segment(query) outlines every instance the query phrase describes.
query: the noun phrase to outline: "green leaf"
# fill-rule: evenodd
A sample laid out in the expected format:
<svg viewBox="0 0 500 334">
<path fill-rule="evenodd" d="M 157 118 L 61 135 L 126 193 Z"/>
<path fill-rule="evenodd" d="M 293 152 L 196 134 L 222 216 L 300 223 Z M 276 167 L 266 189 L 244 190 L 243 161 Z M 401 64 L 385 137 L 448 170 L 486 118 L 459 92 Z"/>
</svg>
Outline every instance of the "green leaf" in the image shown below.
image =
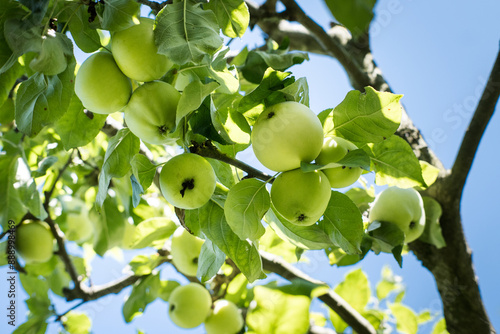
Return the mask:
<svg viewBox="0 0 500 334">
<path fill-rule="evenodd" d="M 364 272 L 360 269 L 356 269 L 348 273 L 345 277 L 343 281 L 334 288 L 334 291 L 338 294 L 349 304 L 356 310 L 361 313 L 365 309 L 367 305 L 371 295 L 370 284 L 368 278 Z"/>
<path fill-rule="evenodd" d="M 369 204 L 374 201 L 375 197 L 375 192 L 373 186 L 368 189 L 358 188 L 352 188 L 348 190 L 348 191 L 344 193 L 356 204 L 361 212 L 365 212 L 369 207 Z"/>
<path fill-rule="evenodd" d="M 422 324 L 430 321 L 434 318 L 429 310 L 424 310 L 419 313 L 417 317 L 418 324 Z"/>
<path fill-rule="evenodd" d="M 65 71 L 57 75 L 50 76 L 46 76 L 38 72 L 25 81 L 20 84 L 16 97 L 15 119 L 19 129 L 28 136 L 35 136 L 44 126 L 52 124 L 61 118 L 67 110 L 71 99 L 74 94 L 74 77 L 75 63 L 74 58 L 68 65 Z"/>
<path fill-rule="evenodd" d="M 176 114 L 177 126 L 181 120 L 181 119 L 200 107 L 206 97 L 217 88 L 220 86 L 217 82 L 211 82 L 206 84 L 202 84 L 199 80 L 196 80 L 187 85 L 184 90 L 179 101 L 177 108 Z"/>
<path fill-rule="evenodd" d="M 63 264 L 61 261 L 57 261 L 57 265 L 50 274 L 47 279 L 49 286 L 52 291 L 59 296 L 64 297 L 63 288 L 69 288 L 71 283 L 71 279 L 68 273 L 67 273 Z"/>
<path fill-rule="evenodd" d="M 156 253 L 148 256 L 146 255 L 138 255 L 133 258 L 129 263 L 129 265 L 134 274 L 140 276 L 148 275 L 152 273 L 153 269 L 159 265 L 161 260 L 158 254 Z"/>
<path fill-rule="evenodd" d="M 123 30 L 130 27 L 134 24 L 134 18 L 137 18 L 139 13 L 140 8 L 140 4 L 133 0 L 107 0 L 104 4 L 104 9 L 103 14 L 101 20 L 101 28 L 105 30 L 116 31 Z"/>
<path fill-rule="evenodd" d="M 268 68 L 264 75 L 261 83 L 251 92 L 245 95 L 241 100 L 238 107 L 239 112 L 245 115 L 250 124 L 253 125 L 257 118 L 266 106 L 271 106 L 269 99 L 275 92 L 285 88 L 284 80 L 291 74 L 272 70 L 271 68 Z M 283 101 L 285 100 L 283 96 Z"/>
<path fill-rule="evenodd" d="M 126 221 L 123 213 L 119 211 L 115 200 L 111 198 L 107 198 L 104 202 L 98 213 L 95 206 L 90 210 L 89 215 L 90 219 L 94 221 L 96 226 L 94 245 L 94 251 L 101 256 L 109 249 L 115 246 L 121 246 L 125 230 Z"/>
<path fill-rule="evenodd" d="M 283 93 L 287 96 L 287 100 L 298 102 L 307 106 L 309 106 L 309 88 L 306 77 L 303 77 L 298 79 L 293 83 L 280 90 Z"/>
<path fill-rule="evenodd" d="M 30 318 L 29 318 L 26 322 L 22 324 L 13 331 L 12 334 L 45 334 L 46 332 L 47 326 L 46 317 L 44 316 L 34 316 Z"/>
<path fill-rule="evenodd" d="M 51 33 L 44 36 L 43 37 L 41 49 L 38 55 L 36 56 L 30 61 L 29 66 L 33 71 L 40 72 L 48 76 L 56 75 L 64 71 L 68 65 L 66 56 L 71 57 L 73 56 L 73 45 L 70 39 L 65 35 L 61 33 L 57 33 L 53 34 Z"/>
<path fill-rule="evenodd" d="M 325 0 L 325 2 L 335 18 L 348 29 L 349 29 L 355 38 L 368 32 L 369 26 L 374 16 L 373 9 L 376 3 L 376 0 L 353 0 L 349 1 L 337 0 Z"/>
<path fill-rule="evenodd" d="M 173 221 L 167 218 L 163 217 L 155 217 L 143 221 L 136 226 L 133 239 L 134 241 L 130 248 L 139 249 L 161 244 L 172 235 L 175 230 L 176 230 L 177 226 Z"/>
<path fill-rule="evenodd" d="M 7 224 L 8 220 L 12 220 L 16 223 L 19 223 L 26 210 L 22 201 L 19 195 L 19 191 L 13 186 L 17 182 L 16 177 L 19 164 L 17 156 L 0 155 L 0 170 L 3 170 L 0 174 L 0 192 L 2 195 L 2 199 L 0 202 L 0 220 L 4 230 L 8 229 Z"/>
<path fill-rule="evenodd" d="M 247 278 L 249 283 L 265 277 L 262 267 L 262 260 L 256 246 L 246 240 L 242 240 L 232 231 L 225 218 L 223 209 L 213 201 L 209 201 L 207 204 L 198 210 L 198 215 L 202 232 L 222 251 L 233 260 L 236 265 Z"/>
<path fill-rule="evenodd" d="M 248 27 L 250 16 L 247 6 L 243 0 L 215 0 L 208 2 L 204 7 L 213 11 L 217 18 L 220 27 L 224 35 L 231 38 L 242 37 Z"/>
<path fill-rule="evenodd" d="M 253 240 L 257 240 L 264 234 L 265 230 L 261 222 L 263 217 L 270 207 L 270 195 L 266 188 L 266 183 L 256 179 L 247 179 L 239 182 L 230 189 L 224 207 L 224 211 L 227 222 L 233 231 L 242 240 L 248 239 Z"/>
<path fill-rule="evenodd" d="M 139 153 L 134 155 L 130 162 L 131 168 L 132 168 L 132 172 L 135 177 L 144 190 L 148 189 L 151 185 L 154 179 L 156 172 L 156 166 L 152 164 L 148 158 L 142 154 Z"/>
<path fill-rule="evenodd" d="M 122 311 L 124 319 L 127 323 L 131 322 L 135 317 L 142 315 L 146 308 L 148 304 L 154 301 L 158 296 L 161 286 L 159 274 L 150 275 L 142 279 L 134 285 L 130 294 L 123 306 Z"/>
<path fill-rule="evenodd" d="M 38 163 L 38 169 L 34 171 L 32 171 L 31 175 L 36 178 L 42 176 L 46 174 L 48 169 L 58 161 L 58 157 L 56 156 L 47 156 Z"/>
<path fill-rule="evenodd" d="M 317 170 L 322 170 L 330 168 L 340 167 L 361 168 L 368 171 L 370 170 L 370 158 L 366 152 L 361 149 L 357 149 L 348 152 L 341 160 L 324 165 L 319 165 L 303 162 L 301 162 L 301 169 L 305 172 L 311 172 Z"/>
<path fill-rule="evenodd" d="M 375 144 L 369 144 L 365 149 L 371 157 L 372 168 L 376 173 L 375 181 L 377 185 L 382 185 L 397 186 L 401 188 L 408 188 L 417 186 L 426 187 L 425 181 L 422 176 L 422 170 L 419 162 L 409 144 L 403 139 L 395 135 L 390 137 L 382 142 Z"/>
<path fill-rule="evenodd" d="M 88 7 L 76 3 L 66 7 L 68 18 L 68 28 L 77 46 L 85 53 L 91 53 L 97 51 L 101 46 L 100 36 L 96 29 L 90 28 Z"/>
<path fill-rule="evenodd" d="M 38 192 L 36 183 L 34 179 L 30 179 L 27 183 L 18 188 L 20 198 L 23 202 L 26 209 L 32 214 L 40 220 L 44 220 L 47 216 L 47 212 L 46 212 L 40 197 L 40 193 Z"/>
<path fill-rule="evenodd" d="M 285 261 L 290 263 L 297 262 L 296 251 L 297 247 L 296 247 L 289 242 L 279 237 L 269 225 L 265 229 L 265 233 L 259 240 L 259 250 L 267 252 L 282 257 Z"/>
<path fill-rule="evenodd" d="M 200 3 L 198 3 L 194 0 L 185 0 L 165 6 L 158 14 L 156 18 L 155 35 L 155 41 L 158 47 L 158 52 L 165 55 L 175 63 L 181 65 L 189 62 L 200 63 L 206 54 L 212 55 L 222 46 L 223 40 L 219 35 L 219 28 L 215 14 L 211 11 L 203 10 Z"/>
<path fill-rule="evenodd" d="M 377 284 L 376 289 L 377 299 L 381 300 L 387 297 L 391 292 L 397 288 L 397 287 L 396 283 L 384 280 L 382 280 Z"/>
<path fill-rule="evenodd" d="M 229 144 L 221 135 L 215 128 L 212 121 L 212 117 L 209 104 L 210 104 L 209 98 L 207 98 L 197 111 L 191 114 L 189 121 L 189 123 L 192 129 L 193 133 L 199 134 L 204 136 L 207 138 L 222 144 L 224 145 Z"/>
<path fill-rule="evenodd" d="M 224 263 L 226 256 L 210 239 L 206 239 L 202 246 L 198 260 L 198 264 L 197 277 L 201 277 L 201 281 L 205 282 L 209 280 L 215 276 Z"/>
<path fill-rule="evenodd" d="M 440 223 L 440 218 L 442 214 L 442 209 L 440 204 L 436 200 L 432 198 L 427 196 L 422 196 L 426 217 L 425 230 L 419 238 L 420 240 L 433 245 L 439 248 L 445 247 L 446 243 L 442 234 Z"/>
<path fill-rule="evenodd" d="M 95 138 L 102 128 L 105 122 L 107 115 L 97 114 L 89 112 L 85 112 L 85 109 L 75 93 L 72 97 L 67 111 L 54 125 L 56 131 L 61 138 L 63 145 L 66 150 L 87 145 L 89 143 Z"/>
<path fill-rule="evenodd" d="M 243 76 L 249 81 L 258 85 L 262 80 L 266 71 L 269 67 L 278 71 L 284 71 L 293 65 L 300 64 L 305 60 L 309 60 L 308 53 L 296 52 L 291 53 L 280 51 L 273 51 L 272 53 L 263 51 L 255 51 L 253 50 L 248 53 L 245 64 L 241 69 Z"/>
<path fill-rule="evenodd" d="M 446 328 L 446 323 L 444 318 L 442 318 L 438 321 L 437 321 L 433 328 L 432 334 L 449 334 L 449 333 Z"/>
<path fill-rule="evenodd" d="M 166 302 L 168 302 L 171 292 L 177 287 L 181 285 L 177 282 L 175 281 L 165 280 L 167 281 L 164 280 L 160 281 L 160 286 L 158 294 L 158 297 L 165 301 Z"/>
<path fill-rule="evenodd" d="M 330 247 L 332 244 L 326 232 L 317 225 L 307 226 L 300 226 L 294 225 L 289 222 L 278 213 L 271 204 L 272 209 L 267 212 L 264 219 L 271 226 L 278 236 L 296 246 L 305 249 L 322 249 Z"/>
<path fill-rule="evenodd" d="M 402 247 L 404 243 L 405 235 L 403 231 L 394 223 L 386 222 L 374 221 L 368 226 L 367 231 L 370 237 L 376 240 L 375 241 L 374 249 L 377 253 L 381 251 L 390 252 L 399 246 L 399 254 L 401 254 Z"/>
<path fill-rule="evenodd" d="M 15 62 L 13 66 L 5 72 L 0 74 L 0 106 L 4 104 L 8 97 L 10 92 L 17 80 L 24 72 L 23 66 L 19 62 Z M 1 122 L 2 118 L 0 118 L 0 123 L 7 123 L 2 121 Z M 0 43 L 0 48 L 2 47 Z M 1 33 L 1 28 L 0 31 Z"/>
<path fill-rule="evenodd" d="M 5 15 L 0 23 L 2 35 L 5 39 L 1 46 L 5 48 L 4 55 L 2 58 L 6 59 L 3 65 L 0 69 L 0 73 L 4 72 L 16 63 L 18 58 L 22 55 L 28 52 L 38 52 L 41 50 L 42 42 L 42 36 L 39 26 L 28 20 L 23 20 L 21 17 L 27 13 L 23 10 L 17 8 L 12 4 L 6 4 L 8 8 L 6 10 L 3 14 Z M 4 21 L 5 17 L 8 18 Z"/>
<path fill-rule="evenodd" d="M 90 333 L 92 325 L 91 319 L 84 313 L 77 312 L 71 311 L 63 317 L 63 321 L 64 327 L 67 332 L 71 334 L 86 334 Z"/>
<path fill-rule="evenodd" d="M 380 142 L 394 134 L 398 127 L 401 121 L 402 108 L 399 101 L 403 95 L 397 95 L 385 92 L 379 92 L 368 86 L 364 95 L 360 91 L 354 90 L 350 91 L 342 102 L 333 110 L 332 115 L 334 127 L 334 133 L 325 133 L 326 135 L 333 134 L 358 143 L 376 143 Z"/>
<path fill-rule="evenodd" d="M 250 308 L 247 315 L 246 322 L 250 330 L 257 334 L 279 334 L 283 333 L 292 334 L 302 334 L 307 332 L 309 327 L 309 317 L 310 297 L 299 295 L 290 295 L 278 290 L 271 289 L 263 286 L 256 286 L 254 289 L 254 296 L 255 308 Z"/>
<path fill-rule="evenodd" d="M 422 176 L 425 182 L 425 183 L 428 187 L 432 185 L 436 180 L 439 174 L 440 170 L 427 162 L 422 160 L 418 160 L 421 166 L 422 172 Z"/>
<path fill-rule="evenodd" d="M 140 145 L 140 141 L 136 136 L 132 134 L 128 128 L 123 128 L 117 132 L 117 134 L 110 139 L 108 145 L 104 159 L 99 179 L 99 187 L 96 199 L 97 206 L 102 206 L 107 195 L 107 191 L 112 177 L 119 178 L 125 176 L 130 171 L 131 167 L 130 162 L 134 155 L 139 152 Z"/>
<path fill-rule="evenodd" d="M 241 144 L 237 146 L 238 150 L 242 150 L 248 146 L 250 142 L 250 134 L 251 130 L 249 125 L 244 116 L 236 111 L 237 104 L 240 99 L 240 95 L 216 94 L 216 96 L 212 96 L 211 113 L 211 118 L 215 128 L 227 142 Z"/>
<path fill-rule="evenodd" d="M 389 307 L 396 320 L 397 331 L 407 334 L 416 334 L 418 331 L 418 320 L 417 316 L 414 311 L 409 308 L 408 307 L 398 303 L 389 305 Z"/>
<path fill-rule="evenodd" d="M 357 254 L 361 253 L 361 241 L 364 235 L 364 228 L 361 213 L 355 204 L 344 194 L 336 191 L 332 191 L 330 201 L 322 219 L 319 224 L 325 231 L 334 245 L 340 247 L 348 254 Z"/>
</svg>

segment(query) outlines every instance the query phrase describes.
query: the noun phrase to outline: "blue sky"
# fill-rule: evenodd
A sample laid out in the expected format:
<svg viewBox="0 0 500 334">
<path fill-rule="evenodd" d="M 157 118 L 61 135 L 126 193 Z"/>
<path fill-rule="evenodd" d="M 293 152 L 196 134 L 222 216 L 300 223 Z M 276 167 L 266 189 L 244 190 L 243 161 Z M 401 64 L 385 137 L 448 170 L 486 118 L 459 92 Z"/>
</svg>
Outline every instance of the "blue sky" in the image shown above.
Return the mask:
<svg viewBox="0 0 500 334">
<path fill-rule="evenodd" d="M 445 166 L 451 167 L 462 137 L 498 51 L 500 38 L 500 2 L 492 0 L 476 2 L 472 5 L 449 0 L 437 1 L 379 0 L 375 8 L 376 16 L 372 26 L 372 48 L 374 57 L 394 91 L 404 95 L 402 102 L 415 123 Z M 493 251 L 499 237 L 497 207 L 500 200 L 500 180 L 493 172 L 500 163 L 498 148 L 500 141 L 500 120 L 497 113 L 493 118 L 482 141 L 464 191 L 462 210 L 465 234 L 473 253 L 474 264 L 488 313 L 496 329 L 500 328 L 500 290 L 498 286 L 500 267 Z M 388 254 L 376 256 L 372 253 L 359 264 L 345 268 L 330 267 L 321 253 L 311 253 L 311 264 L 303 265 L 310 275 L 334 285 L 341 281 L 348 271 L 361 267 L 368 275 L 374 289 L 383 265 L 388 264 L 396 274 L 402 276 L 407 288 L 405 302 L 418 312 L 425 309 L 440 313 L 441 303 L 432 276 L 411 253 L 405 257 L 402 270 Z M 190 330 L 180 330 L 168 320 L 166 303 L 157 301 L 149 305 L 145 314 L 126 326 L 121 315 L 121 308 L 130 288 L 117 295 L 110 296 L 84 306 L 79 309 L 92 315 L 94 333 L 135 333 L 135 327 L 150 333 L 203 333 L 203 326 Z M 290 69 L 296 77 L 308 77 L 311 108 L 317 113 L 340 103 L 351 88 L 346 75 L 336 60 L 322 56 L 310 55 L 310 61 Z M 132 255 L 125 252 L 125 262 L 118 261 L 108 256 L 94 262 L 93 279 L 95 284 L 104 283 L 122 276 L 121 270 Z M 321 0 L 303 0 L 298 3 L 322 25 L 327 27 L 332 18 Z M 262 45 L 261 32 L 257 28 L 242 40 L 251 47 Z M 162 279 L 172 278 L 182 280 L 171 268 L 166 267 L 162 272 Z M 241 154 L 240 158 L 258 166 L 251 152 Z M 61 301 L 56 304 L 58 312 L 64 311 L 67 305 Z M 231 48 L 244 46 L 240 41 L 233 41 Z M 0 332 L 4 332 L 5 321 L 0 322 Z M 431 332 L 427 325 L 421 333 Z M 49 333 L 56 333 L 56 327 L 52 326 Z M 27 309 L 23 305 L 20 313 Z"/>
</svg>

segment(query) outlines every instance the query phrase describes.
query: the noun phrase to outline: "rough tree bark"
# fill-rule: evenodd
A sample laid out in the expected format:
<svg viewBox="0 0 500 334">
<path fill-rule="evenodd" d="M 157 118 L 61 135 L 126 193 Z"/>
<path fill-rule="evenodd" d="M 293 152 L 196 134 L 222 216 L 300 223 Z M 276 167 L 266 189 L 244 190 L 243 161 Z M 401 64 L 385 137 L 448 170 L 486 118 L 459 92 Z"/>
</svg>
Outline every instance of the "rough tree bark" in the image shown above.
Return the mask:
<svg viewBox="0 0 500 334">
<path fill-rule="evenodd" d="M 461 197 L 467 176 L 480 140 L 489 120 L 493 114 L 500 92 L 500 56 L 496 61 L 482 97 L 467 131 L 452 169 L 448 171 L 428 146 L 420 132 L 413 123 L 407 113 L 403 110 L 403 120 L 397 134 L 406 140 L 412 147 L 419 159 L 429 162 L 440 170 L 439 176 L 435 184 L 425 191 L 426 195 L 431 196 L 441 204 L 443 212 L 440 222 L 447 246 L 441 249 L 425 243 L 417 241 L 409 245 L 411 249 L 426 268 L 430 270 L 434 277 L 442 300 L 444 315 L 449 333 L 496 333 L 489 319 L 483 304 L 471 257 L 471 251 L 467 244 L 463 231 L 460 210 Z M 270 37 L 279 43 L 288 35 L 291 49 L 326 55 L 336 58 L 345 69 L 354 88 L 363 91 L 365 86 L 371 86 L 380 91 L 392 91 L 373 58 L 370 49 L 368 35 L 361 41 L 355 41 L 344 27 L 335 25 L 327 32 L 304 12 L 294 0 L 280 0 L 286 8 L 285 12 L 276 13 L 276 1 L 269 1 L 260 6 L 250 0 L 246 0 L 251 13 L 251 24 L 256 25 Z M 289 21 L 297 21 L 300 25 L 292 25 Z"/>
</svg>

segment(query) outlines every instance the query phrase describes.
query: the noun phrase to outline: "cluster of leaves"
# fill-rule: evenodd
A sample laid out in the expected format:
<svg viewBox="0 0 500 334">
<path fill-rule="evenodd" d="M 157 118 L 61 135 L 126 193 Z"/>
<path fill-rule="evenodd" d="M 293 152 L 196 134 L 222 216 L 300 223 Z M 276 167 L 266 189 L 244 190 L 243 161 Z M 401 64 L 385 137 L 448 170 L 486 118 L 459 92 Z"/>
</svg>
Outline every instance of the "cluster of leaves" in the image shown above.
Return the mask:
<svg viewBox="0 0 500 334">
<path fill-rule="evenodd" d="M 215 291 L 245 308 L 254 300 L 257 306 L 249 310 L 246 324 L 253 333 L 270 333 L 293 326 L 287 333 L 304 333 L 309 325 L 309 304 L 317 288 L 271 284 L 247 290 L 247 284 L 266 277 L 259 250 L 274 253 L 291 262 L 298 261 L 305 250 L 325 250 L 332 265 L 349 265 L 360 261 L 371 248 L 371 240 L 377 237 L 392 245 L 402 244 L 401 236 L 386 237 L 386 233 L 368 233 L 362 216 L 375 196 L 372 188 L 354 188 L 345 193 L 333 190 L 330 202 L 322 220 L 309 228 L 291 225 L 273 209 L 265 181 L 256 178 L 242 179 L 242 171 L 226 162 L 235 161 L 236 155 L 250 146 L 251 126 L 266 107 L 284 101 L 296 101 L 309 106 L 307 79 L 293 77 L 286 69 L 309 59 L 306 53 L 288 52 L 286 42 L 279 46 L 269 42 L 267 51 L 244 50 L 230 59 L 220 32 L 229 38 L 242 37 L 249 24 L 249 12 L 243 0 L 212 0 L 207 4 L 194 0 L 177 1 L 167 5 L 156 15 L 155 36 L 159 52 L 168 56 L 176 65 L 162 80 L 172 83 L 181 75 L 190 78 L 178 105 L 175 137 L 180 138 L 175 146 L 145 145 L 126 128 L 112 128 L 111 124 L 121 124 L 122 116 L 118 113 L 107 117 L 87 111 L 74 93 L 75 66 L 74 45 L 87 54 L 106 46 L 106 31 L 111 33 L 132 26 L 141 6 L 130 0 L 83 1 L 9 0 L 0 2 L 0 128 L 1 132 L 0 218 L 4 231 L 9 220 L 17 222 L 28 216 L 53 222 L 65 233 L 71 232 L 61 208 L 61 197 L 67 194 L 86 202 L 95 230 L 91 239 L 77 243 L 84 251 L 84 256 L 70 258 L 84 285 L 87 281 L 92 257 L 118 248 L 129 249 L 162 248 L 175 229 L 178 218 L 195 234 L 205 239 L 199 261 L 198 278 L 211 284 Z M 360 149 L 350 153 L 341 161 L 342 165 L 362 168 L 375 172 L 375 184 L 425 188 L 436 179 L 436 169 L 417 159 L 405 140 L 394 135 L 401 118 L 400 94 L 380 93 L 367 86 L 365 93 L 350 91 L 342 103 L 319 114 L 325 134 L 343 137 L 355 143 Z M 180 149 L 194 144 L 206 149 L 220 185 L 209 203 L 200 209 L 177 212 L 162 198 L 154 182 L 158 167 Z M 30 297 L 27 302 L 30 313 L 28 321 L 16 329 L 16 333 L 24 333 L 29 329 L 44 333 L 47 319 L 55 314 L 48 291 L 66 298 L 71 282 L 67 268 L 58 255 L 45 264 L 25 264 L 20 282 Z M 180 283 L 160 280 L 158 267 L 169 259 L 156 253 L 136 256 L 129 265 L 134 274 L 144 277 L 135 284 L 123 308 L 124 319 L 128 322 L 144 311 L 147 304 L 159 297 L 167 302 L 169 293 Z M 428 221 L 424 240 L 442 247 L 439 228 L 439 204 L 427 199 Z M 89 331 L 90 321 L 85 315 L 71 312 L 61 319 L 67 332 L 76 333 Z M 302 164 L 304 172 L 325 168 L 315 164 Z M 373 311 L 368 317 L 384 322 L 385 317 Z M 344 326 L 332 315 L 335 326 Z M 401 263 L 401 248 L 396 256 Z M 275 303 L 266 303 L 271 295 Z M 366 303 L 358 307 L 363 313 Z M 225 263 L 228 257 L 234 266 Z"/>
</svg>

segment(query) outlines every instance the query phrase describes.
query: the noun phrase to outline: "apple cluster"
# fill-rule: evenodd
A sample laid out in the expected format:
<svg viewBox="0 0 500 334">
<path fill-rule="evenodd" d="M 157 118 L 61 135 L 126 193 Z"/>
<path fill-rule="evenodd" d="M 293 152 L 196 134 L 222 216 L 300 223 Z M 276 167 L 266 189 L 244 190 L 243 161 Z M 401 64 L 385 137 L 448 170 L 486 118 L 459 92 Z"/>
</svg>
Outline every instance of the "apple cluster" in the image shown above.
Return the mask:
<svg viewBox="0 0 500 334">
<path fill-rule="evenodd" d="M 356 145 L 343 138 L 331 136 L 324 137 L 322 124 L 314 112 L 305 105 L 292 101 L 287 101 L 270 106 L 260 114 L 253 127 L 251 137 L 253 150 L 258 160 L 266 167 L 274 171 L 281 172 L 274 181 L 271 190 L 271 199 L 276 209 L 282 216 L 295 225 L 308 226 L 317 222 L 327 208 L 331 194 L 331 188 L 341 188 L 346 187 L 356 182 L 362 172 L 361 168 L 338 166 L 310 172 L 303 172 L 300 168 L 302 162 L 308 163 L 314 161 L 320 165 L 326 165 L 340 161 L 349 151 L 357 149 Z"/>
<path fill-rule="evenodd" d="M 166 56 L 159 54 L 154 41 L 153 19 L 141 17 L 139 23 L 121 31 L 113 32 L 111 36 L 110 51 L 104 50 L 99 51 L 86 59 L 78 70 L 75 81 L 75 92 L 85 108 L 95 113 L 106 114 L 122 111 L 129 130 L 145 142 L 152 144 L 166 144 L 173 140 L 167 136 L 175 127 L 177 106 L 181 95 L 173 86 L 160 80 L 174 64 Z M 132 88 L 138 83 L 142 83 L 136 89 Z"/>
<path fill-rule="evenodd" d="M 233 334 L 238 333 L 245 323 L 239 309 L 233 302 L 222 299 L 218 300 L 213 303 L 209 291 L 199 284 L 195 283 L 191 283 L 186 285 L 175 288 L 172 292 L 169 298 L 169 316 L 173 323 L 182 328 L 193 328 L 199 326 L 204 323 L 207 334 Z M 171 251 L 172 261 L 178 271 L 187 276 L 196 276 L 198 265 L 198 259 L 204 240 L 190 234 L 187 230 L 181 226 L 177 228 L 172 237 L 171 244 Z"/>
</svg>

